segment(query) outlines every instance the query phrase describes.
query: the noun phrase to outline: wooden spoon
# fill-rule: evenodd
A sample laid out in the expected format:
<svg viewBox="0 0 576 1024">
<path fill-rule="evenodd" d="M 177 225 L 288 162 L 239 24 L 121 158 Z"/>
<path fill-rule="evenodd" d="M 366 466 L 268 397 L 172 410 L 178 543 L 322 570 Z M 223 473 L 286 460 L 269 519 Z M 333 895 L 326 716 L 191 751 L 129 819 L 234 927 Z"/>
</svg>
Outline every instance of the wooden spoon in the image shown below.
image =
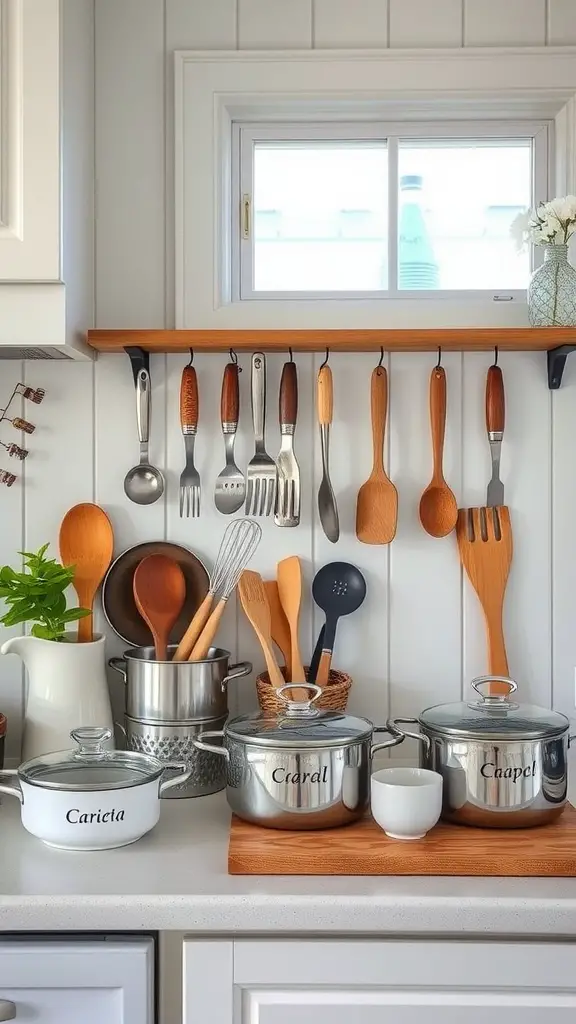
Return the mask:
<svg viewBox="0 0 576 1024">
<path fill-rule="evenodd" d="M 181 611 L 186 596 L 186 584 L 184 575 L 178 563 L 166 556 L 158 554 L 148 556 L 141 561 L 134 574 L 133 589 L 136 605 L 142 617 L 149 627 L 154 640 L 156 660 L 167 661 L 167 647 L 169 634 Z"/>
<path fill-rule="evenodd" d="M 78 642 L 92 642 L 93 638 L 92 610 L 96 593 L 112 561 L 114 540 L 112 526 L 105 512 L 97 505 L 90 503 L 83 503 L 75 506 L 67 512 L 60 527 L 59 540 L 60 555 L 63 565 L 74 567 L 73 585 L 78 597 L 79 606 L 89 610 L 90 614 L 78 620 Z"/>
<path fill-rule="evenodd" d="M 299 618 L 302 595 L 302 573 L 299 557 L 291 556 L 279 562 L 277 566 L 277 577 L 279 598 L 290 628 L 291 644 L 291 673 L 288 678 L 290 682 L 300 683 L 306 681 L 299 645 Z M 308 700 L 308 694 L 306 690 L 295 688 L 293 692 L 293 700 Z"/>
<path fill-rule="evenodd" d="M 291 637 L 289 625 L 280 601 L 278 590 L 278 584 L 276 580 L 264 581 L 264 588 L 270 609 L 271 619 L 271 635 L 274 642 L 282 654 L 286 668 L 286 677 L 288 681 L 292 678 L 291 645 Z"/>
<path fill-rule="evenodd" d="M 458 509 L 455 496 L 443 478 L 443 453 L 446 417 L 446 378 L 444 369 L 437 365 L 432 371 L 430 379 L 430 414 L 433 450 L 433 475 L 430 483 L 422 495 L 420 503 L 420 520 L 427 533 L 436 538 L 444 537 L 454 530 L 458 516 Z"/>
<path fill-rule="evenodd" d="M 272 645 L 270 611 L 262 579 L 259 573 L 249 570 L 244 570 L 238 584 L 238 592 L 243 609 L 257 636 L 263 651 L 271 684 L 276 688 L 283 686 L 285 682 L 277 662 Z"/>
<path fill-rule="evenodd" d="M 357 501 L 356 524 L 356 533 L 359 540 L 368 544 L 389 544 L 396 534 L 398 507 L 398 496 L 396 488 L 385 472 L 383 462 L 383 450 L 388 401 L 387 372 L 383 366 L 378 366 L 373 371 L 371 381 L 371 405 L 373 448 L 373 468 L 369 478 L 359 490 Z"/>
</svg>

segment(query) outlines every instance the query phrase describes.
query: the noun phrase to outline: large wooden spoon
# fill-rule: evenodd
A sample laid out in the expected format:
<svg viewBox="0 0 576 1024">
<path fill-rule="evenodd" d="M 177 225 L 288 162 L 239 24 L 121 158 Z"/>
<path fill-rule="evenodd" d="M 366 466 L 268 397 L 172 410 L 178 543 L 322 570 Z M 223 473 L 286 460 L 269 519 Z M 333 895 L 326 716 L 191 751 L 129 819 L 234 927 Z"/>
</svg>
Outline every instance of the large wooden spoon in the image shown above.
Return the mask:
<svg viewBox="0 0 576 1024">
<path fill-rule="evenodd" d="M 277 578 L 280 601 L 290 628 L 291 644 L 291 674 L 289 678 L 289 682 L 300 683 L 306 681 L 299 645 L 299 620 L 302 595 L 302 573 L 300 559 L 296 556 L 291 556 L 279 562 L 277 566 Z M 295 687 L 293 694 L 293 700 L 308 700 L 307 691 Z"/>
<path fill-rule="evenodd" d="M 398 511 L 398 497 L 396 489 L 384 470 L 383 459 L 383 450 L 388 400 L 387 371 L 382 365 L 373 370 L 371 381 L 371 406 L 373 445 L 373 468 L 369 478 L 360 488 L 357 500 L 356 533 L 359 540 L 368 544 L 387 544 L 392 541 L 396 532 Z"/>
<path fill-rule="evenodd" d="M 133 589 L 136 606 L 142 617 L 149 627 L 154 641 L 156 660 L 167 661 L 167 645 L 170 632 L 182 609 L 186 593 L 186 584 L 184 574 L 176 561 L 164 555 L 152 554 L 142 560 L 135 571 L 133 581 Z"/>
<path fill-rule="evenodd" d="M 88 609 L 90 614 L 78 620 L 78 642 L 92 642 L 93 638 L 92 610 L 96 593 L 112 560 L 114 540 L 112 526 L 105 512 L 97 505 L 90 503 L 82 503 L 71 508 L 66 514 L 60 527 L 59 540 L 60 557 L 64 566 L 74 566 L 73 586 L 77 594 L 80 607 Z"/>
<path fill-rule="evenodd" d="M 444 537 L 454 530 L 458 516 L 458 509 L 455 496 L 443 477 L 443 453 L 446 417 L 446 378 L 444 369 L 437 365 L 432 371 L 430 379 L 430 413 L 433 453 L 433 475 L 430 483 L 422 495 L 420 503 L 420 520 L 427 533 L 436 538 Z"/>
</svg>

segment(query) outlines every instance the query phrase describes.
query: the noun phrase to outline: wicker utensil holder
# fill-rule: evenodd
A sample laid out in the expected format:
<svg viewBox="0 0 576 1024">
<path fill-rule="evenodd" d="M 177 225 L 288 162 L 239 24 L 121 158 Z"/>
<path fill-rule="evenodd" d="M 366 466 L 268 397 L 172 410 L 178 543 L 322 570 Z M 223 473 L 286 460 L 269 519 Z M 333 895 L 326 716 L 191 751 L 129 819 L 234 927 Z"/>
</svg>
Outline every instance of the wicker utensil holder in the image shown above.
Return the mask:
<svg viewBox="0 0 576 1024">
<path fill-rule="evenodd" d="M 347 673 L 331 669 L 328 682 L 321 695 L 315 703 L 316 707 L 326 710 L 342 711 L 346 709 L 348 697 L 353 680 Z M 257 693 L 260 707 L 264 713 L 274 715 L 285 710 L 285 703 L 276 697 L 276 690 L 270 683 L 268 672 L 264 672 L 256 678 Z M 304 666 L 306 677 L 308 676 L 308 666 Z M 285 669 L 281 670 L 285 676 Z"/>
</svg>

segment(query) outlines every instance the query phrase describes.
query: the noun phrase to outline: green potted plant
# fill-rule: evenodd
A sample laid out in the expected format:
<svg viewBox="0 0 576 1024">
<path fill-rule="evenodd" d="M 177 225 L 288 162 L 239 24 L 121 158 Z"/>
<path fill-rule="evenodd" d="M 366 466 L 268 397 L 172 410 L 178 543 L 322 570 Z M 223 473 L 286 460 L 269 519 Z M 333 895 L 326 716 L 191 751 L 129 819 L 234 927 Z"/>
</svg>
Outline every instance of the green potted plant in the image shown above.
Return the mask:
<svg viewBox="0 0 576 1024">
<path fill-rule="evenodd" d="M 52 751 L 70 747 L 70 731 L 80 726 L 102 726 L 114 730 L 106 674 L 104 642 L 103 636 L 95 636 L 92 642 L 76 643 L 77 635 L 65 632 L 68 625 L 90 614 L 88 609 L 67 607 L 66 592 L 74 577 L 74 566 L 65 567 L 55 560 L 46 557 L 47 543 L 35 553 L 21 552 L 24 562 L 23 571 L 19 572 L 7 565 L 0 568 L 0 597 L 8 607 L 0 621 L 6 628 L 25 623 L 32 623 L 30 634 L 6 640 L 0 648 L 2 654 L 14 653 L 22 658 L 28 672 L 28 683 L 23 738 L 23 760 Z"/>
</svg>

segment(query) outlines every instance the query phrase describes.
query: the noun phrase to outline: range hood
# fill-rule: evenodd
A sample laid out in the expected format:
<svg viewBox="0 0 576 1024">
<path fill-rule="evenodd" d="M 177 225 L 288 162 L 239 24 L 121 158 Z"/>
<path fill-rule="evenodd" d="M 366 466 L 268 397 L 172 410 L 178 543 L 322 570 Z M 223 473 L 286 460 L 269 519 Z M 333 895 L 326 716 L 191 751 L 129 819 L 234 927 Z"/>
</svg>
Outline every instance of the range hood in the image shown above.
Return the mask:
<svg viewBox="0 0 576 1024">
<path fill-rule="evenodd" d="M 71 300 L 65 284 L 59 283 L 0 283 L 0 360 L 37 360 L 41 359 L 84 360 L 93 358 L 95 353 L 85 344 L 85 331 L 91 320 L 85 315 L 85 306 Z"/>
</svg>

